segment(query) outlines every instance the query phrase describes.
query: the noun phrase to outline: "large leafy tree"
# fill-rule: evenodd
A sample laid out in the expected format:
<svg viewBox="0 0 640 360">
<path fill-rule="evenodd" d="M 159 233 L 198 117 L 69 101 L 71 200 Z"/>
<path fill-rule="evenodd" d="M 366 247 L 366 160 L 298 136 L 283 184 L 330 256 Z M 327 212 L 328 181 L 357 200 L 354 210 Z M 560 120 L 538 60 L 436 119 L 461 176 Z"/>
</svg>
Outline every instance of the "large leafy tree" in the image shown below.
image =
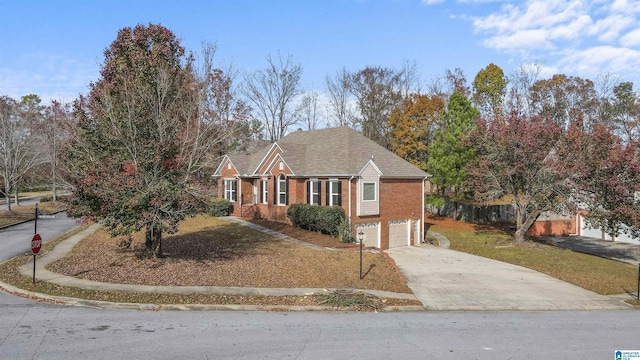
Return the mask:
<svg viewBox="0 0 640 360">
<path fill-rule="evenodd" d="M 473 191 L 476 204 L 486 204 L 499 199 L 510 199 L 515 209 L 516 226 L 515 239 L 518 243 L 524 241 L 524 235 L 542 212 L 559 209 L 567 193 L 567 185 L 564 174 L 557 165 L 557 158 L 554 154 L 557 145 L 562 138 L 563 132 L 560 125 L 550 119 L 537 116 L 530 117 L 513 112 L 509 118 L 488 123 L 481 120 L 469 140 L 475 150 L 477 158 L 467 167 L 468 177 L 466 182 Z"/>
<path fill-rule="evenodd" d="M 397 155 L 410 162 L 421 169 L 426 170 L 429 157 L 428 149 L 433 140 L 436 128 L 445 105 L 441 97 L 434 95 L 411 94 L 403 101 L 403 107 L 394 110 L 388 120 L 391 131 L 392 138 L 390 147 Z"/>
<path fill-rule="evenodd" d="M 579 118 L 584 120 L 586 126 L 592 127 L 600 122 L 598 115 L 598 97 L 594 84 L 591 80 L 578 77 L 568 76 L 561 74 L 556 74 L 549 79 L 539 80 L 534 83 L 530 89 L 532 102 L 534 109 L 534 113 L 551 119 L 562 127 L 567 128 L 571 121 Z"/>
<path fill-rule="evenodd" d="M 467 165 L 474 157 L 474 151 L 467 141 L 469 134 L 473 131 L 477 119 L 480 113 L 462 93 L 456 91 L 451 95 L 446 109 L 443 113 L 440 126 L 436 132 L 434 141 L 429 148 L 429 157 L 426 170 L 432 175 L 430 179 L 431 183 L 439 187 L 442 195 L 448 195 L 455 200 L 464 195 L 463 183 L 467 177 Z"/>
<path fill-rule="evenodd" d="M 224 76 L 208 65 L 211 61 L 206 61 L 202 72 L 196 72 L 193 67 L 193 61 L 171 31 L 159 25 L 148 24 L 120 30 L 115 41 L 105 51 L 100 80 L 90 85 L 90 94 L 75 101 L 75 111 L 78 127 L 64 158 L 74 190 L 70 211 L 76 215 L 90 215 L 103 223 L 112 235 L 126 235 L 145 229 L 147 255 L 162 257 L 162 234 L 176 232 L 180 221 L 198 211 L 204 195 L 203 171 L 212 163 L 210 156 L 224 140 L 235 132 L 237 119 L 225 113 L 228 92 Z"/>
<path fill-rule="evenodd" d="M 564 159 L 568 182 L 572 187 L 573 191 L 568 199 L 568 204 L 576 211 L 586 211 L 585 217 L 592 226 L 600 227 L 613 236 L 625 233 L 635 237 L 640 237 L 640 145 L 637 140 L 626 141 L 618 137 L 606 126 L 598 126 L 587 132 L 580 121 L 575 121 L 568 130 L 566 138 L 558 148 L 557 156 Z"/>
<path fill-rule="evenodd" d="M 389 148 L 390 142 L 390 128 L 388 124 L 388 119 L 392 111 L 397 107 L 402 105 L 402 73 L 393 69 L 380 67 L 367 67 L 350 75 L 349 89 L 355 98 L 359 114 L 356 120 L 357 125 L 361 128 L 363 134 L 386 148 Z"/>
<path fill-rule="evenodd" d="M 502 117 L 504 113 L 503 106 L 504 99 L 506 94 L 507 80 L 502 69 L 495 64 L 491 63 L 485 68 L 478 72 L 473 82 L 473 100 L 485 119 L 493 119 Z"/>
</svg>

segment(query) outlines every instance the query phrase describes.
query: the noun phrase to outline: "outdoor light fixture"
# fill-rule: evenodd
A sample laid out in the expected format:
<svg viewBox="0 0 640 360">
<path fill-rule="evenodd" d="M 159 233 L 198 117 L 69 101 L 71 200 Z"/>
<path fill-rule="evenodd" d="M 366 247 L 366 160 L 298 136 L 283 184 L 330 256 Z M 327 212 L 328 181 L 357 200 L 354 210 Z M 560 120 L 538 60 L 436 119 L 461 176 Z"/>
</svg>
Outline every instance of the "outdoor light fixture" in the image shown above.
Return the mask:
<svg viewBox="0 0 640 360">
<path fill-rule="evenodd" d="M 361 229 L 359 233 L 358 232 L 358 237 L 360 245 L 360 279 L 361 281 L 363 277 L 362 272 L 362 257 L 363 249 L 362 245 L 363 243 L 364 233 Z"/>
</svg>

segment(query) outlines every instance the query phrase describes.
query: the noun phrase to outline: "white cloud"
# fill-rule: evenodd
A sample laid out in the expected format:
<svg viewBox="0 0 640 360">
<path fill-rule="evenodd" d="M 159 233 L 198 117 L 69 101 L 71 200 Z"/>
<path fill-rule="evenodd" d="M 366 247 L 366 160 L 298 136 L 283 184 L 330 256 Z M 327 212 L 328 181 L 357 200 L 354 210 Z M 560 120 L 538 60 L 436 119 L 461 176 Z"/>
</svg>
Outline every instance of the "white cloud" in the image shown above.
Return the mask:
<svg viewBox="0 0 640 360">
<path fill-rule="evenodd" d="M 616 74 L 624 74 L 625 77 L 630 76 L 637 77 L 639 70 L 636 65 L 640 62 L 640 51 L 632 49 L 609 46 L 597 46 L 569 53 L 558 61 L 561 71 L 569 73 L 578 73 L 590 78 L 602 73 L 609 72 Z"/>
<path fill-rule="evenodd" d="M 631 31 L 623 36 L 621 37 L 620 42 L 623 46 L 627 47 L 631 47 L 640 46 L 640 29 L 636 29 L 632 31 Z"/>
<path fill-rule="evenodd" d="M 439 4 L 444 2 L 444 0 L 422 0 L 422 2 L 428 5 L 430 5 Z"/>
<path fill-rule="evenodd" d="M 548 39 L 547 32 L 540 30 L 525 30 L 510 34 L 493 36 L 485 40 L 484 43 L 487 47 L 503 50 L 518 50 L 541 49 L 550 49 L 554 46 L 552 44 Z"/>
<path fill-rule="evenodd" d="M 19 66 L 9 67 L 0 67 L 0 87 L 5 95 L 18 99 L 27 94 L 36 94 L 46 103 L 53 100 L 73 101 L 78 95 L 78 89 L 87 89 L 89 82 L 97 79 L 99 75 L 98 65 L 91 63 L 82 63 L 76 60 L 57 55 L 37 54 L 24 54 L 18 60 Z"/>
<path fill-rule="evenodd" d="M 570 74 L 577 73 L 590 78 L 605 72 L 637 76 L 640 72 L 635 69 L 640 60 L 640 0 L 529 0 L 522 3 L 516 2 L 502 5 L 499 10 L 482 16 L 464 17 L 471 19 L 476 33 L 482 37 L 481 43 L 486 47 L 506 53 L 516 54 L 522 58 L 544 58 L 551 62 L 546 70 L 562 71 Z"/>
</svg>

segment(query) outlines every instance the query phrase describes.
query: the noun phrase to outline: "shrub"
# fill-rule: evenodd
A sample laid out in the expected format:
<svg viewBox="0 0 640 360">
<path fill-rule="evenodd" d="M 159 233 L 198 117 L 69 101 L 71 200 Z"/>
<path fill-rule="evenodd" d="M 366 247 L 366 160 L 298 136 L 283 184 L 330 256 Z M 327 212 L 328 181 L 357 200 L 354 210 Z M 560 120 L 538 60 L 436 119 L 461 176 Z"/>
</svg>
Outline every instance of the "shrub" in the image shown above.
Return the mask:
<svg viewBox="0 0 640 360">
<path fill-rule="evenodd" d="M 294 226 L 313 231 L 319 231 L 337 237 L 340 233 L 338 228 L 341 222 L 346 218 L 345 213 L 343 208 L 338 206 L 326 207 L 303 204 L 291 204 L 287 211 L 287 215 Z"/>
<path fill-rule="evenodd" d="M 352 233 L 352 227 L 350 219 L 349 219 L 345 217 L 340 223 L 338 226 L 338 230 L 342 243 L 353 243 L 355 240 Z"/>
<path fill-rule="evenodd" d="M 209 215 L 217 217 L 230 215 L 233 211 L 233 205 L 229 200 L 221 198 L 215 198 L 210 201 L 207 207 L 207 211 Z"/>
</svg>

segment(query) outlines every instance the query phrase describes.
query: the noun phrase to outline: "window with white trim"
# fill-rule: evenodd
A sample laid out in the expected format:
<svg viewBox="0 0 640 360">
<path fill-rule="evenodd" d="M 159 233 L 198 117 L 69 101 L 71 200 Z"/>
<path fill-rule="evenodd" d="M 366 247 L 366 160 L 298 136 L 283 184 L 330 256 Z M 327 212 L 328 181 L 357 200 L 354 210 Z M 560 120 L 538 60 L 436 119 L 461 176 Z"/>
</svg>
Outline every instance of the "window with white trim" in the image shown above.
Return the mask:
<svg viewBox="0 0 640 360">
<path fill-rule="evenodd" d="M 233 179 L 225 179 L 224 182 L 224 198 L 232 202 L 236 202 L 237 200 L 237 180 Z"/>
<path fill-rule="evenodd" d="M 362 200 L 365 201 L 376 201 L 376 183 L 374 182 L 363 182 L 362 185 Z"/>
<path fill-rule="evenodd" d="M 329 200 L 327 205 L 332 206 L 340 206 L 341 204 L 341 189 L 340 182 L 337 180 L 331 180 L 327 183 L 329 184 L 328 189 L 328 200 Z"/>
<path fill-rule="evenodd" d="M 309 183 L 309 204 L 314 205 L 319 205 L 320 203 L 320 182 L 317 180 L 310 180 Z"/>
<path fill-rule="evenodd" d="M 264 204 L 268 204 L 268 180 L 266 179 L 262 179 L 261 182 L 261 202 Z"/>
<path fill-rule="evenodd" d="M 278 176 L 277 186 L 278 200 L 278 205 L 287 205 L 287 184 L 285 176 L 281 174 L 281 175 Z"/>
</svg>

